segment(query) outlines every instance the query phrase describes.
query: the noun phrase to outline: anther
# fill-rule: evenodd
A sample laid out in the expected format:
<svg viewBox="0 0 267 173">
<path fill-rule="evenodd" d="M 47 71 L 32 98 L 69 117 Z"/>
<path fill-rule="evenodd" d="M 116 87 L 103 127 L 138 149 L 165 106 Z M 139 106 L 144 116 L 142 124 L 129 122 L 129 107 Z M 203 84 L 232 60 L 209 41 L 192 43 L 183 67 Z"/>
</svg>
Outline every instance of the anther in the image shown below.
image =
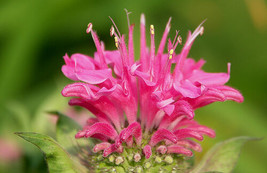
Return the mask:
<svg viewBox="0 0 267 173">
<path fill-rule="evenodd" d="M 115 45 L 118 49 L 119 44 L 118 43 L 118 37 L 116 35 L 114 38 L 115 42 Z"/>
<path fill-rule="evenodd" d="M 86 32 L 88 35 L 91 31 L 93 26 L 92 23 L 89 23 L 87 27 Z"/>
<path fill-rule="evenodd" d="M 154 25 L 150 25 L 150 32 L 153 36 L 154 34 Z"/>
<path fill-rule="evenodd" d="M 200 32 L 201 37 L 204 33 L 204 28 L 205 27 L 201 26 L 200 31 Z"/>
<path fill-rule="evenodd" d="M 177 40 L 179 44 L 182 44 L 182 37 L 179 35 L 177 39 Z"/>
<path fill-rule="evenodd" d="M 169 59 L 172 59 L 174 51 L 173 49 L 170 49 L 169 54 Z"/>
<path fill-rule="evenodd" d="M 115 31 L 115 30 L 113 26 L 111 26 L 110 31 L 110 36 L 113 36 Z"/>
<path fill-rule="evenodd" d="M 118 165 L 124 162 L 124 161 L 123 157 L 120 156 L 116 158 L 115 163 L 117 165 Z"/>
</svg>

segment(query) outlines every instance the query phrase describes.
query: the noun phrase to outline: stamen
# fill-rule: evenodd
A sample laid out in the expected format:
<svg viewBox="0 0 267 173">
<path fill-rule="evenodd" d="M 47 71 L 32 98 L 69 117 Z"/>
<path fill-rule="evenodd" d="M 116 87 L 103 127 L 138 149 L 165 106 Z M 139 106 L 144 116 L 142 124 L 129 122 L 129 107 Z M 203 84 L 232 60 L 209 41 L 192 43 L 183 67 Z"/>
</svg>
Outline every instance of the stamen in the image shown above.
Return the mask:
<svg viewBox="0 0 267 173">
<path fill-rule="evenodd" d="M 130 28 L 130 23 L 129 14 L 130 14 L 132 13 L 127 11 L 129 10 L 125 9 L 124 9 L 126 13 L 127 16 L 128 28 Z"/>
<path fill-rule="evenodd" d="M 172 48 L 169 52 L 169 59 L 171 60 L 173 57 L 174 50 Z"/>
<path fill-rule="evenodd" d="M 110 36 L 113 36 L 115 31 L 115 30 L 113 26 L 111 26 L 110 31 Z"/>
<path fill-rule="evenodd" d="M 179 31 L 176 30 L 176 34 L 172 44 L 173 46 L 175 44 L 177 36 L 178 36 Z"/>
<path fill-rule="evenodd" d="M 182 37 L 179 35 L 177 39 L 177 40 L 179 44 L 182 44 Z"/>
<path fill-rule="evenodd" d="M 154 25 L 150 25 L 150 32 L 153 36 L 154 34 Z"/>
<path fill-rule="evenodd" d="M 109 15 L 109 17 L 116 29 L 119 35 L 120 38 L 121 36 L 121 35 L 115 23 L 111 17 Z"/>
<path fill-rule="evenodd" d="M 87 26 L 86 32 L 88 35 L 91 31 L 93 26 L 92 23 L 89 23 Z"/>
<path fill-rule="evenodd" d="M 118 38 L 116 35 L 114 38 L 115 42 L 115 46 L 118 48 L 119 47 L 119 43 Z"/>
<path fill-rule="evenodd" d="M 205 27 L 201 26 L 200 31 L 200 32 L 201 37 L 204 33 L 204 28 Z"/>
</svg>

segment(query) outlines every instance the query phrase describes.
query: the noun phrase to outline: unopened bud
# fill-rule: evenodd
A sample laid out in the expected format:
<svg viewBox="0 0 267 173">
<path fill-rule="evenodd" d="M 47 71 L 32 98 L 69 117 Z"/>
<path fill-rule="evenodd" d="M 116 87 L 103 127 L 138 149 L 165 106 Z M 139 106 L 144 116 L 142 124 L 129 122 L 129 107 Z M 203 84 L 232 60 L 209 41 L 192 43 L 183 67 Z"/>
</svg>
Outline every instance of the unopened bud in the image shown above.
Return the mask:
<svg viewBox="0 0 267 173">
<path fill-rule="evenodd" d="M 137 152 L 134 156 L 134 160 L 135 162 L 139 162 L 141 159 L 141 155 L 138 153 Z"/>
<path fill-rule="evenodd" d="M 124 161 L 123 157 L 120 156 L 116 158 L 115 163 L 117 165 L 118 165 L 124 162 Z"/>
<path fill-rule="evenodd" d="M 166 156 L 164 160 L 166 163 L 171 164 L 173 163 L 173 158 L 170 156 Z"/>
<path fill-rule="evenodd" d="M 140 166 L 136 167 L 136 168 L 135 172 L 138 173 L 142 173 L 143 171 L 142 167 Z"/>
<path fill-rule="evenodd" d="M 162 162 L 162 158 L 158 156 L 155 157 L 155 162 L 157 163 L 161 163 Z"/>
<path fill-rule="evenodd" d="M 116 158 L 112 155 L 110 155 L 108 159 L 110 163 L 111 161 L 113 163 L 115 159 Z"/>
<path fill-rule="evenodd" d="M 151 163 L 150 162 L 146 162 L 144 165 L 145 168 L 147 169 L 151 167 Z"/>
<path fill-rule="evenodd" d="M 128 155 L 127 156 L 128 161 L 132 161 L 134 156 L 132 153 Z"/>
</svg>

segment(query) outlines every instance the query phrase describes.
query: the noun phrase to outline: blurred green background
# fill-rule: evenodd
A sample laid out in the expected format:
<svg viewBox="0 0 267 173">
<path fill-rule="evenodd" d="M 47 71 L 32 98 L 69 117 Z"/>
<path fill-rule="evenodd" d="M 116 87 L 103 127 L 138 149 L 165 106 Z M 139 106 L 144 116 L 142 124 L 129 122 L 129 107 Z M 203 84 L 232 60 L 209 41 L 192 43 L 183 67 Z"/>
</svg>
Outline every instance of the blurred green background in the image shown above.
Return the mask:
<svg viewBox="0 0 267 173">
<path fill-rule="evenodd" d="M 205 18 L 205 32 L 203 36 L 196 39 L 189 56 L 197 59 L 204 58 L 207 62 L 203 69 L 210 72 L 217 72 L 226 71 L 226 62 L 232 62 L 231 77 L 229 85 L 239 89 L 245 97 L 244 103 L 240 104 L 232 102 L 216 103 L 196 111 L 196 117 L 198 121 L 216 130 L 217 135 L 215 139 L 205 139 L 202 143 L 204 151 L 196 156 L 197 159 L 217 142 L 233 137 L 242 135 L 260 137 L 265 137 L 264 140 L 247 143 L 243 149 L 234 172 L 240 173 L 251 172 L 267 173 L 267 142 L 266 138 L 267 126 L 266 106 L 267 98 L 267 0 L 171 0 L 167 1 L 159 0 L 136 1 L 124 0 L 86 0 L 1 0 L 0 5 L 0 146 L 4 142 L 13 146 L 8 153 L 20 153 L 20 157 L 5 158 L 2 148 L 0 154 L 0 172 L 47 172 L 46 166 L 41 153 L 33 146 L 16 137 L 12 132 L 19 131 L 33 131 L 53 135 L 54 125 L 50 117 L 44 111 L 55 110 L 64 111 L 68 108 L 67 101 L 60 94 L 61 89 L 70 81 L 65 78 L 61 72 L 61 67 L 64 63 L 62 57 L 66 52 L 70 54 L 77 52 L 92 55 L 95 50 L 91 37 L 86 34 L 85 30 L 88 23 L 92 22 L 100 37 L 105 43 L 107 49 L 114 49 L 114 40 L 108 35 L 111 23 L 107 16 L 112 17 L 122 33 L 127 32 L 127 23 L 124 8 L 131 12 L 131 22 L 136 24 L 135 35 L 135 45 L 138 53 L 139 37 L 139 21 L 141 13 L 145 13 L 147 25 L 154 23 L 157 43 L 159 42 L 162 32 L 169 17 L 172 17 L 172 29 L 169 37 L 174 38 L 175 29 L 180 30 L 181 35 L 185 40 L 188 30 L 194 30 Z M 4 150 L 9 151 L 7 146 Z"/>
</svg>

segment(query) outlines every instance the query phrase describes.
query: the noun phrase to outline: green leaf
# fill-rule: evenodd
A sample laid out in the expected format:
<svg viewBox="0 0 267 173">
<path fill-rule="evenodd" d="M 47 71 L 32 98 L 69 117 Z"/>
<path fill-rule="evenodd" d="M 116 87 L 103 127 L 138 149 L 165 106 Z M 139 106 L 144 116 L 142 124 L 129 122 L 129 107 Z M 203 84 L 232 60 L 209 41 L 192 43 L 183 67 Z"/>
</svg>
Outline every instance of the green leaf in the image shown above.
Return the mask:
<svg viewBox="0 0 267 173">
<path fill-rule="evenodd" d="M 245 142 L 252 140 L 256 140 L 259 138 L 245 137 L 235 137 L 217 144 L 211 149 L 209 150 L 200 162 L 191 172 L 192 173 L 214 172 L 222 172 L 227 173 L 232 172 L 238 160 L 240 154 L 241 148 Z"/>
<path fill-rule="evenodd" d="M 82 129 L 82 127 L 72 119 L 65 115 L 59 112 L 48 112 L 57 116 L 58 116 L 58 119 L 56 127 L 56 135 L 58 143 L 72 155 L 76 155 L 80 152 L 81 148 L 82 148 L 86 147 L 89 151 L 90 149 L 90 143 L 88 139 L 75 139 L 75 135 L 78 131 Z"/>
<path fill-rule="evenodd" d="M 46 135 L 30 132 L 17 132 L 15 134 L 38 147 L 44 154 L 48 166 L 49 172 L 54 173 L 76 173 L 75 166 L 74 168 L 73 162 L 68 153 L 54 140 L 50 137 Z"/>
<path fill-rule="evenodd" d="M 58 116 L 58 119 L 56 127 L 56 134 L 57 140 L 62 147 L 69 153 L 71 154 L 72 158 L 75 162 L 75 167 L 79 168 L 80 172 L 86 172 L 87 168 L 80 164 L 81 160 L 81 159 L 86 161 L 88 158 L 90 154 L 92 146 L 92 143 L 90 143 L 90 140 L 82 138 L 83 139 L 75 139 L 75 135 L 78 131 L 82 129 L 82 127 L 72 119 L 65 115 L 59 112 L 48 112 L 57 116 Z M 82 156 L 86 156 L 86 158 L 84 157 L 80 157 Z"/>
</svg>

